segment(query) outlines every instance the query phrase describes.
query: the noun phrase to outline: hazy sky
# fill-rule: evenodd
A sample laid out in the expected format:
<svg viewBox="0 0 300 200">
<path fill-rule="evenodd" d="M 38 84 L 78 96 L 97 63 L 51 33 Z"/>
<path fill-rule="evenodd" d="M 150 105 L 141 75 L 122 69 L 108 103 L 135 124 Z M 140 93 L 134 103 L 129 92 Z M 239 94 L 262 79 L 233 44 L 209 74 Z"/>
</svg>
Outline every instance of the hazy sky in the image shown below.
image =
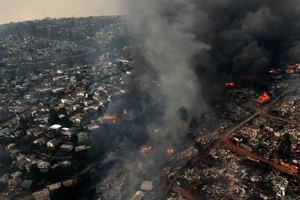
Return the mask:
<svg viewBox="0 0 300 200">
<path fill-rule="evenodd" d="M 46 17 L 58 18 L 63 17 L 71 17 L 74 15 L 75 17 L 88 16 L 111 15 L 118 14 L 122 14 L 126 13 L 123 6 L 121 2 L 124 2 L 124 0 L 0 0 L 0 24 L 6 23 L 13 22 L 37 19 L 42 19 Z"/>
</svg>

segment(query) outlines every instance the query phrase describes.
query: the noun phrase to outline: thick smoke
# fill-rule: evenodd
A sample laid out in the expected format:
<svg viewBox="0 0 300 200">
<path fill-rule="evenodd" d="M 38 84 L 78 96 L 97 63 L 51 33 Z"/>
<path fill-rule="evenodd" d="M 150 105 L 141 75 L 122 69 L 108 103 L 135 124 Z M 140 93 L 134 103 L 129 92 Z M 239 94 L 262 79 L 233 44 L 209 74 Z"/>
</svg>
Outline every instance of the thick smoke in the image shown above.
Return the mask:
<svg viewBox="0 0 300 200">
<path fill-rule="evenodd" d="M 153 141 L 160 141 L 162 137 L 170 137 L 170 141 L 178 141 L 178 135 L 174 132 L 183 132 L 179 129 L 180 125 L 176 112 L 182 106 L 188 109 L 189 117 L 197 116 L 206 111 L 207 107 L 203 100 L 208 92 L 215 91 L 213 83 L 224 82 L 224 79 L 238 79 L 247 75 L 261 76 L 271 68 L 282 68 L 297 61 L 300 50 L 300 0 L 283 1 L 279 0 L 228 0 L 224 1 L 212 0 L 127 0 L 127 5 L 133 18 L 133 27 L 140 37 L 140 52 L 148 67 L 142 68 L 138 62 L 136 67 L 141 67 L 138 76 L 139 80 L 138 85 L 146 85 L 145 90 L 151 101 L 152 106 L 159 107 L 163 104 L 163 116 L 160 120 L 164 127 L 170 127 L 172 134 L 154 134 Z M 157 122 L 153 122 L 147 132 L 152 132 Z M 153 82 L 160 87 L 157 88 L 149 87 Z"/>
<path fill-rule="evenodd" d="M 183 106 L 198 113 L 204 110 L 201 94 L 213 89 L 213 83 L 226 81 L 223 79 L 237 79 L 242 75 L 262 75 L 272 68 L 282 68 L 289 64 L 293 64 L 299 60 L 298 56 L 300 52 L 300 0 L 283 1 L 279 0 L 228 0 L 224 1 L 210 0 L 127 0 L 129 9 L 132 14 L 135 30 L 141 38 L 142 54 L 149 67 L 157 73 L 160 86 L 160 94 L 153 94 L 152 89 L 147 92 L 155 99 L 163 97 L 167 105 L 165 120 L 174 120 L 176 109 Z M 143 83 L 147 82 L 149 74 L 143 71 L 139 75 Z"/>
<path fill-rule="evenodd" d="M 153 162 L 153 166 L 159 166 L 160 161 L 157 157 L 163 157 L 161 151 L 165 152 L 168 147 L 177 145 L 180 140 L 180 132 L 184 133 L 176 113 L 179 108 L 183 106 L 188 109 L 189 117 L 197 116 L 206 111 L 207 107 L 203 101 L 208 91 L 215 91 L 213 84 L 228 78 L 238 78 L 242 75 L 260 75 L 266 73 L 269 68 L 280 67 L 297 62 L 300 51 L 300 4 L 299 0 L 289 0 L 285 1 L 279 0 L 189 0 L 125 0 L 133 18 L 133 30 L 137 32 L 140 44 L 138 52 L 140 56 L 135 57 L 137 70 L 132 85 L 141 88 L 137 93 L 145 100 L 141 110 L 146 112 L 152 120 L 142 123 L 147 127 L 147 131 L 150 135 L 149 144 L 153 145 L 154 161 L 147 158 L 147 163 Z M 132 170 L 131 184 L 133 189 L 138 179 Z M 157 117 L 151 117 L 151 109 L 155 110 L 154 115 L 158 113 Z M 142 58 L 146 63 L 146 68 L 143 62 L 136 62 Z M 136 135 L 144 135 L 138 131 Z M 160 174 L 158 170 L 152 174 Z M 134 97 L 139 96 L 135 93 Z M 161 112 L 157 112 L 160 108 Z"/>
<path fill-rule="evenodd" d="M 208 14 L 210 22 L 210 26 L 209 31 L 204 35 L 200 33 L 198 39 L 204 41 L 212 46 L 212 51 L 209 52 L 212 59 L 213 67 L 217 73 L 225 73 L 229 75 L 249 74 L 257 75 L 265 72 L 272 67 L 283 67 L 287 64 L 293 64 L 299 59 L 297 53 L 299 50 L 299 17 L 300 13 L 299 0 L 279 1 L 281 0 L 260 0 L 246 1 L 240 0 L 214 1 L 199 0 L 201 1 L 193 1 L 197 4 L 197 8 Z M 201 65 L 202 59 L 197 62 Z M 195 28 L 200 30 L 200 27 Z"/>
<path fill-rule="evenodd" d="M 136 27 L 143 36 L 144 40 L 142 46 L 143 55 L 148 64 L 157 74 L 157 81 L 159 85 L 159 92 L 157 95 L 165 101 L 166 107 L 164 118 L 164 122 L 168 124 L 173 124 L 177 122 L 176 112 L 182 105 L 190 110 L 197 108 L 201 109 L 202 100 L 201 95 L 201 84 L 194 70 L 194 57 L 200 53 L 206 54 L 211 49 L 210 45 L 196 39 L 194 31 L 197 24 L 201 27 L 206 26 L 208 18 L 206 14 L 196 8 L 194 4 L 187 1 L 179 0 L 150 1 L 142 0 L 133 3 L 133 15 L 136 23 Z M 141 74 L 141 76 L 146 76 L 150 74 Z M 152 93 L 152 91 L 147 92 Z"/>
<path fill-rule="evenodd" d="M 250 74 L 265 73 L 269 67 L 283 67 L 287 64 L 293 64 L 300 59 L 298 58 L 300 46 L 299 44 L 300 30 L 300 4 L 299 0 L 290 0 L 286 1 L 276 0 L 254 0 L 250 1 L 242 0 L 228 0 L 224 1 L 214 0 L 185 0 L 169 1 L 171 0 L 136 1 L 132 0 L 135 2 L 130 4 L 131 10 L 135 19 L 138 23 L 140 32 L 147 40 L 145 47 L 147 51 L 145 56 L 149 61 L 150 56 L 155 57 L 155 60 L 160 60 L 159 55 L 149 55 L 149 51 L 155 50 L 155 52 L 161 55 L 161 50 L 167 51 L 173 54 L 180 46 L 180 50 L 176 53 L 184 52 L 177 60 L 182 57 L 187 58 L 190 62 L 194 57 L 199 74 L 204 72 L 215 75 L 224 73 L 228 75 Z M 210 45 L 209 57 L 203 54 L 202 50 L 208 47 L 205 45 L 199 48 L 198 43 L 206 44 Z M 151 66 L 158 68 L 157 63 L 150 62 Z M 171 48 L 163 49 L 161 48 L 168 45 Z"/>
</svg>

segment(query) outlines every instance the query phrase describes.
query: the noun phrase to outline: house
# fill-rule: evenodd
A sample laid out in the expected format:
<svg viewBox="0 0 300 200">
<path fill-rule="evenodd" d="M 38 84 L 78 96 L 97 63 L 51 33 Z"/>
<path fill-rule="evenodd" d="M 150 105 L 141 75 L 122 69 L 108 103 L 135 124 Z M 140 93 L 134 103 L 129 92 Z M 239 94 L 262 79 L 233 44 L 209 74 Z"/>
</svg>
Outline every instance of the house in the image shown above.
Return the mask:
<svg viewBox="0 0 300 200">
<path fill-rule="evenodd" d="M 26 189 L 30 189 L 33 185 L 33 180 L 24 180 L 21 184 L 21 188 Z"/>
<path fill-rule="evenodd" d="M 44 131 L 38 129 L 36 130 L 27 131 L 27 134 L 32 135 L 35 137 L 39 137 L 43 135 L 44 133 Z"/>
<path fill-rule="evenodd" d="M 75 132 L 70 130 L 66 130 L 65 132 L 64 130 L 62 134 L 63 136 L 62 135 L 63 139 L 67 140 L 71 140 L 70 141 L 75 139 L 76 137 L 76 136 Z"/>
<path fill-rule="evenodd" d="M 62 182 L 62 185 L 65 187 L 69 187 L 74 186 L 77 182 L 77 178 L 73 178 L 75 179 L 70 179 Z"/>
<path fill-rule="evenodd" d="M 66 89 L 61 87 L 59 88 L 53 89 L 52 92 L 53 93 L 55 94 L 58 93 L 62 92 Z"/>
<path fill-rule="evenodd" d="M 22 130 L 18 130 L 20 131 L 16 131 L 14 134 L 14 136 L 18 138 L 21 137 L 25 136 L 26 134 L 26 132 Z"/>
<path fill-rule="evenodd" d="M 11 150 L 15 148 L 16 146 L 16 144 L 14 143 L 12 143 L 8 145 L 4 148 L 7 150 Z"/>
<path fill-rule="evenodd" d="M 9 181 L 9 177 L 10 175 L 9 174 L 5 174 L 1 177 L 0 178 L 0 183 L 7 183 L 8 179 Z"/>
<path fill-rule="evenodd" d="M 39 146 L 43 146 L 46 145 L 47 139 L 44 137 L 36 139 L 33 143 L 39 145 Z"/>
<path fill-rule="evenodd" d="M 21 177 L 22 173 L 23 172 L 17 171 L 13 173 L 12 172 L 11 177 L 14 179 L 16 179 Z"/>
<path fill-rule="evenodd" d="M 65 151 L 68 151 L 69 152 L 73 150 L 73 145 L 63 144 L 60 148 Z"/>
<path fill-rule="evenodd" d="M 45 161 L 42 161 L 38 163 L 37 166 L 40 171 L 46 173 L 44 172 L 48 172 L 51 165 L 50 163 Z"/>
<path fill-rule="evenodd" d="M 74 104 L 76 105 L 73 105 L 73 110 L 76 111 L 81 109 L 81 105 L 77 104 Z"/>
<path fill-rule="evenodd" d="M 85 101 L 83 102 L 85 106 L 89 106 L 95 103 L 93 100 L 87 100 L 89 101 Z"/>
<path fill-rule="evenodd" d="M 61 133 L 60 132 L 61 128 L 62 130 L 62 125 L 56 124 L 53 125 L 49 127 L 50 133 L 55 134 Z"/>
<path fill-rule="evenodd" d="M 63 161 L 62 164 L 63 167 L 70 167 L 72 162 L 70 161 Z"/>
<path fill-rule="evenodd" d="M 81 132 L 77 134 L 78 140 L 79 143 L 84 142 L 82 141 L 88 140 L 88 136 L 87 132 Z"/>
<path fill-rule="evenodd" d="M 35 154 L 30 154 L 26 155 L 25 159 L 29 162 L 31 162 L 35 159 L 37 155 Z"/>
<path fill-rule="evenodd" d="M 57 139 L 53 139 L 47 142 L 47 146 L 50 148 L 54 148 L 59 145 L 59 144 L 61 141 Z"/>
<path fill-rule="evenodd" d="M 296 67 L 297 66 L 287 66 L 286 69 L 286 73 L 290 74 L 293 73 L 294 73 L 294 71 Z"/>
<path fill-rule="evenodd" d="M 17 155 L 18 156 L 20 152 L 20 150 L 16 149 L 11 149 L 13 150 L 9 150 L 10 156 L 14 159 L 16 159 Z"/>
<path fill-rule="evenodd" d="M 3 139 L 8 136 L 11 131 L 9 128 L 3 128 L 5 129 L 1 129 L 0 132 L 0 138 L 4 138 Z"/>
<path fill-rule="evenodd" d="M 141 191 L 137 191 L 130 199 L 131 200 L 141 200 L 145 195 L 145 193 Z"/>
<path fill-rule="evenodd" d="M 15 179 L 9 179 L 7 182 L 8 188 L 13 189 L 17 189 L 15 188 L 19 187 L 22 182 L 22 179 L 21 178 L 17 178 Z"/>
<path fill-rule="evenodd" d="M 49 189 L 45 188 L 45 189 L 38 191 L 34 193 L 33 194 L 33 195 L 35 199 L 36 200 L 51 200 L 50 193 Z"/>
<path fill-rule="evenodd" d="M 55 183 L 50 185 L 45 186 L 49 189 L 50 193 L 51 192 L 58 190 L 60 187 L 61 189 L 61 185 L 62 186 L 60 182 L 57 182 L 59 183 Z"/>
<path fill-rule="evenodd" d="M 77 152 L 81 152 L 87 150 L 91 148 L 91 146 L 88 146 L 83 145 L 79 146 L 76 146 L 75 149 L 76 154 Z"/>
<path fill-rule="evenodd" d="M 153 186 L 151 181 L 143 181 L 142 185 L 141 186 L 141 190 L 150 191 L 153 189 Z"/>
<path fill-rule="evenodd" d="M 16 157 L 17 161 L 19 161 L 25 158 L 25 155 L 24 154 L 20 154 Z"/>
<path fill-rule="evenodd" d="M 23 159 L 21 160 L 20 160 L 16 162 L 16 166 L 21 170 L 25 170 L 26 168 L 25 167 L 28 162 L 26 161 L 28 160 Z"/>
<path fill-rule="evenodd" d="M 34 168 L 34 164 L 33 164 L 29 162 L 25 165 L 26 172 L 27 171 L 29 174 Z"/>
</svg>

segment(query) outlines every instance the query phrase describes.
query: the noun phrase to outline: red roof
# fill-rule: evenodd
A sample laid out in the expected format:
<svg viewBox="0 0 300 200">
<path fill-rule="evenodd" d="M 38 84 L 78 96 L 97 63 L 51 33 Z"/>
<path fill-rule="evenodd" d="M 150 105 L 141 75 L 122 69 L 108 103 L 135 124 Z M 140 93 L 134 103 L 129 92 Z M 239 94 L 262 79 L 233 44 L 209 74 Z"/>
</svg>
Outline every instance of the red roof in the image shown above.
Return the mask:
<svg viewBox="0 0 300 200">
<path fill-rule="evenodd" d="M 285 68 L 292 70 L 296 69 L 295 68 L 295 66 L 288 66 Z"/>
</svg>

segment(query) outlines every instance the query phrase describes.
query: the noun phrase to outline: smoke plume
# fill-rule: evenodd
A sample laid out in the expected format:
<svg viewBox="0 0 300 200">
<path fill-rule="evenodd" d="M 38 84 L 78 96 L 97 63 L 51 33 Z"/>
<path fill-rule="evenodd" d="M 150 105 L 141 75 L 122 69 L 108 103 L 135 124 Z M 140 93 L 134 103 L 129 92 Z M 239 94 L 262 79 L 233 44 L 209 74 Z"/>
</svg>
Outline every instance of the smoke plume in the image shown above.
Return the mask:
<svg viewBox="0 0 300 200">
<path fill-rule="evenodd" d="M 148 67 L 143 68 L 139 62 L 136 66 L 141 68 L 138 75 L 139 80 L 138 84 L 142 86 L 146 85 L 146 92 L 155 107 L 159 107 L 163 104 L 163 116 L 161 120 L 165 127 L 170 126 L 172 134 L 168 136 L 171 140 L 178 140 L 178 135 L 174 134 L 178 129 L 179 120 L 175 113 L 182 106 L 188 109 L 189 117 L 202 114 L 207 108 L 202 98 L 208 91 L 214 91 L 213 84 L 229 77 L 233 79 L 243 75 L 263 75 L 268 72 L 268 68 L 282 68 L 297 61 L 300 50 L 300 7 L 299 0 L 282 1 L 278 0 L 255 0 L 251 1 L 241 0 L 228 0 L 224 1 L 212 0 L 127 0 L 127 5 L 133 18 L 133 30 L 138 33 L 140 41 L 140 52 Z M 153 136 L 155 142 L 159 140 L 157 134 Z M 155 88 L 149 86 L 153 81 Z"/>
<path fill-rule="evenodd" d="M 141 1 L 136 1 L 132 4 L 135 27 L 143 37 L 142 50 L 144 58 L 150 67 L 155 71 L 157 75 L 156 79 L 159 91 L 156 95 L 165 101 L 166 108 L 164 118 L 164 122 L 168 124 L 176 122 L 176 112 L 182 105 L 189 109 L 196 108 L 201 108 L 201 85 L 194 69 L 194 58 L 198 53 L 206 54 L 211 48 L 209 45 L 197 39 L 194 31 L 196 26 L 204 27 L 208 22 L 207 14 L 196 8 L 196 6 L 188 1 L 179 0 L 149 1 L 143 0 Z M 140 76 L 147 76 L 150 74 L 145 73 Z M 142 78 L 142 80 L 147 80 L 147 78 Z M 152 90 L 147 92 L 152 94 Z"/>
<path fill-rule="evenodd" d="M 141 112 L 146 119 L 151 118 L 144 123 L 149 135 L 149 144 L 153 145 L 154 161 L 150 159 L 145 159 L 150 165 L 159 166 L 158 157 L 164 157 L 160 152 L 171 146 L 176 146 L 180 141 L 180 132 L 186 132 L 181 129 L 179 120 L 176 115 L 178 108 L 185 107 L 188 111 L 189 119 L 193 116 L 200 116 L 207 108 L 203 99 L 206 93 L 214 90 L 214 84 L 228 77 L 232 78 L 244 75 L 261 75 L 267 72 L 269 68 L 281 68 L 288 64 L 293 64 L 298 61 L 298 56 L 300 52 L 300 7 L 299 0 L 290 0 L 286 1 L 278 0 L 195 0 L 126 0 L 127 5 L 133 18 L 133 30 L 137 33 L 139 41 L 139 56 L 135 56 L 137 74 L 133 74 L 132 86 L 141 88 L 138 92 L 142 99 Z M 134 186 L 138 179 L 132 170 L 130 194 L 134 192 Z M 151 174 L 160 174 L 157 170 Z M 135 135 L 145 136 L 139 132 Z M 137 115 L 137 119 L 143 118 Z"/>
<path fill-rule="evenodd" d="M 299 44 L 300 38 L 300 7 L 299 0 L 279 1 L 281 0 L 255 0 L 251 1 L 241 0 L 228 0 L 224 1 L 214 0 L 179 0 L 173 1 L 169 0 L 139 1 L 131 0 L 130 9 L 138 26 L 139 33 L 143 35 L 146 41 L 144 46 L 146 50 L 144 55 L 151 66 L 162 71 L 161 67 L 166 71 L 171 69 L 175 71 L 179 69 L 178 73 L 181 73 L 183 69 L 187 70 L 186 65 L 177 65 L 173 68 L 162 67 L 161 62 L 166 62 L 161 60 L 162 56 L 169 63 L 178 61 L 183 62 L 189 61 L 188 69 L 193 60 L 199 74 L 207 73 L 214 76 L 220 74 L 232 75 L 247 74 L 254 74 L 266 72 L 268 68 L 275 67 L 283 67 L 287 64 L 293 64 L 300 59 L 298 58 L 300 46 Z M 204 54 L 202 50 L 207 50 L 210 46 L 211 50 Z M 189 77 L 188 71 L 181 77 Z M 169 53 L 174 56 L 169 57 Z M 155 56 L 155 61 L 151 60 Z"/>
</svg>

